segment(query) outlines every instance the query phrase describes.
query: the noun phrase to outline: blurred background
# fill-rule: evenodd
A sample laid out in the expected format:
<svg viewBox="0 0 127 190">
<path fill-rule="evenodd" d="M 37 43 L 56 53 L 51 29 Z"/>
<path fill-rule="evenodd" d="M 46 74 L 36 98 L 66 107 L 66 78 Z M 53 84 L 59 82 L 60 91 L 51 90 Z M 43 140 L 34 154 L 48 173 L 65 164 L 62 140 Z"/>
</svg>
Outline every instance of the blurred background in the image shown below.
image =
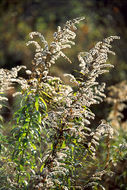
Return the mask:
<svg viewBox="0 0 127 190">
<path fill-rule="evenodd" d="M 107 82 L 107 86 L 113 85 L 123 80 L 127 79 L 127 62 L 126 64 L 127 56 L 126 50 L 127 48 L 127 0 L 58 0 L 20 0 L 0 0 L 0 63 L 0 67 L 10 69 L 17 65 L 26 65 L 30 70 L 32 61 L 34 54 L 34 47 L 27 47 L 26 43 L 29 39 L 28 34 L 33 31 L 41 32 L 49 43 L 53 40 L 52 36 L 56 29 L 58 25 L 63 25 L 67 20 L 82 16 L 86 17 L 85 21 L 79 24 L 77 32 L 76 45 L 71 48 L 64 53 L 72 60 L 73 64 L 69 64 L 67 61 L 62 58 L 58 60 L 56 65 L 52 69 L 52 75 L 56 74 L 58 76 L 63 77 L 63 72 L 70 73 L 74 74 L 74 70 L 78 67 L 77 53 L 81 51 L 87 51 L 95 45 L 99 41 L 108 36 L 113 35 L 118 35 L 122 38 L 119 40 L 114 42 L 113 46 L 113 50 L 116 52 L 116 56 L 110 56 L 108 61 L 115 65 L 115 69 L 111 69 L 110 73 L 104 75 L 100 80 Z M 93 108 L 93 109 L 97 110 L 97 122 L 102 118 L 106 118 L 109 108 L 106 108 L 105 103 L 100 105 Z M 124 110 L 126 118 L 126 111 Z"/>
</svg>

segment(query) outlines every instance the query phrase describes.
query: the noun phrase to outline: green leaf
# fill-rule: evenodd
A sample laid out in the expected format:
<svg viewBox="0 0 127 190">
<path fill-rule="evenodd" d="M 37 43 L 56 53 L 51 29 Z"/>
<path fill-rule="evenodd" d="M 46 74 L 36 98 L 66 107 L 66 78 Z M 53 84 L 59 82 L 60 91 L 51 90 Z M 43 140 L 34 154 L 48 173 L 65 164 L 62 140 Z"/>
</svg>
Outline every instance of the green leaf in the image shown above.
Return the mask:
<svg viewBox="0 0 127 190">
<path fill-rule="evenodd" d="M 46 103 L 42 97 L 39 97 L 42 102 L 44 106 L 44 110 L 47 111 L 47 104 Z"/>
<path fill-rule="evenodd" d="M 40 172 L 42 172 L 45 165 L 45 164 L 44 162 L 40 169 Z"/>
<path fill-rule="evenodd" d="M 61 147 L 61 148 L 65 148 L 66 146 L 66 144 L 64 140 Z"/>
<path fill-rule="evenodd" d="M 35 107 L 38 112 L 39 109 L 39 98 L 38 94 L 35 98 Z"/>
<path fill-rule="evenodd" d="M 68 181 L 68 186 L 70 189 L 71 185 L 71 181 L 69 176 Z"/>
<path fill-rule="evenodd" d="M 74 145 L 71 146 L 72 156 L 72 161 L 74 158 Z"/>
<path fill-rule="evenodd" d="M 4 121 L 2 116 L 0 114 L 0 121 L 3 122 Z"/>
<path fill-rule="evenodd" d="M 51 150 L 53 150 L 53 142 L 51 145 Z"/>
<path fill-rule="evenodd" d="M 71 141 L 77 146 L 78 146 L 77 141 L 78 140 L 74 139 Z"/>
<path fill-rule="evenodd" d="M 32 90 L 28 92 L 25 98 L 25 102 L 26 101 L 29 95 L 30 94 L 34 91 Z"/>
<path fill-rule="evenodd" d="M 32 143 L 30 142 L 31 147 L 35 150 L 36 150 L 36 146 Z"/>
<path fill-rule="evenodd" d="M 1 153 L 2 146 L 0 143 L 0 151 Z"/>
<path fill-rule="evenodd" d="M 28 178 L 29 181 L 30 179 L 30 174 L 27 172 L 26 174 Z"/>
<path fill-rule="evenodd" d="M 50 99 L 51 99 L 53 98 L 46 93 L 47 92 L 41 91 L 42 93 L 43 94 L 49 98 Z"/>
<path fill-rule="evenodd" d="M 85 105 L 81 106 L 84 108 L 85 111 L 87 108 Z"/>
<path fill-rule="evenodd" d="M 39 111 L 38 119 L 38 123 L 41 124 L 41 113 Z"/>
<path fill-rule="evenodd" d="M 24 171 L 24 169 L 23 165 L 19 164 L 21 165 L 19 166 L 21 171 Z"/>
</svg>

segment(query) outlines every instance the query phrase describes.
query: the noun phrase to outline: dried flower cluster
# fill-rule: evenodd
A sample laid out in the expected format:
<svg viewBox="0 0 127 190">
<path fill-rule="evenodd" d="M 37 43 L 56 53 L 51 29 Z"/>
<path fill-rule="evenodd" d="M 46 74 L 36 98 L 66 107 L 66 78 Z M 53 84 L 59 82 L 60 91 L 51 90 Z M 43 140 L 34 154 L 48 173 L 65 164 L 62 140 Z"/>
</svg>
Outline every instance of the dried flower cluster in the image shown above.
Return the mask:
<svg viewBox="0 0 127 190">
<path fill-rule="evenodd" d="M 44 45 L 43 49 L 40 44 L 39 46 L 39 43 L 35 41 L 29 41 L 27 44 L 27 45 L 34 44 L 36 48 L 36 51 L 34 59 L 34 63 L 36 66 L 36 71 L 35 69 L 36 74 L 40 75 L 42 67 L 43 67 L 43 76 L 47 76 L 47 75 L 52 64 L 54 64 L 57 59 L 62 56 L 63 57 L 68 61 L 71 62 L 69 58 L 63 53 L 63 49 L 67 48 L 71 48 L 71 44 L 72 45 L 76 44 L 71 40 L 74 40 L 76 36 L 75 32 L 73 31 L 77 29 L 75 25 L 76 24 L 80 22 L 80 21 L 84 19 L 84 17 L 81 18 L 77 18 L 66 22 L 65 27 L 64 25 L 63 29 L 59 26 L 58 25 L 57 32 L 55 32 L 53 36 L 54 40 L 49 46 L 47 42 L 42 34 L 38 32 L 32 32 L 30 33 L 30 37 L 32 40 L 35 35 L 39 37 L 41 41 Z M 39 67 L 40 65 L 40 69 Z M 37 68 L 38 66 L 38 70 Z"/>
<path fill-rule="evenodd" d="M 26 80 L 20 77 L 18 77 L 18 72 L 22 69 L 26 69 L 26 66 L 18 66 L 16 67 L 15 67 L 10 70 L 4 69 L 0 69 L 0 110 L 2 107 L 2 103 L 3 101 L 7 101 L 8 100 L 6 96 L 5 98 L 5 93 L 11 89 L 14 88 L 14 84 L 17 83 L 21 85 L 22 87 L 23 88 L 24 88 L 24 84 L 26 84 Z M 15 95 L 18 93 L 14 94 Z"/>
<path fill-rule="evenodd" d="M 26 70 L 26 72 L 29 76 L 29 80 L 18 78 L 17 76 L 20 69 L 25 67 L 21 67 L 13 68 L 12 71 L 0 70 L 0 76 L 2 79 L 0 85 L 3 85 L 1 92 L 8 88 L 11 84 L 15 82 L 21 85 L 22 90 L 22 95 L 24 99 L 24 107 L 22 104 L 22 113 L 21 118 L 18 114 L 17 125 L 20 127 L 14 131 L 14 137 L 18 139 L 15 146 L 25 149 L 21 152 L 20 152 L 15 155 L 20 157 L 16 160 L 23 159 L 28 159 L 29 155 L 27 152 L 27 146 L 31 146 L 32 158 L 34 163 L 31 169 L 32 172 L 35 168 L 37 175 L 31 175 L 30 178 L 31 178 L 29 186 L 35 189 L 49 190 L 50 189 L 63 189 L 67 190 L 76 188 L 75 184 L 77 173 L 77 167 L 87 163 L 88 158 L 95 159 L 96 153 L 96 148 L 99 144 L 99 141 L 102 136 L 107 135 L 111 139 L 113 135 L 113 131 L 110 125 L 103 121 L 96 129 L 95 132 L 91 130 L 90 121 L 95 118 L 95 114 L 90 109 L 92 104 L 99 104 L 105 97 L 104 91 L 105 87 L 105 83 L 99 84 L 97 78 L 104 73 L 108 72 L 108 68 L 113 67 L 111 64 L 106 64 L 109 53 L 113 54 L 115 53 L 110 50 L 112 46 L 109 44 L 115 39 L 119 39 L 119 36 L 111 36 L 98 43 L 88 52 L 80 52 L 78 56 L 80 69 L 78 78 L 70 74 L 65 74 L 65 77 L 69 77 L 72 84 L 72 86 L 65 84 L 60 78 L 49 76 L 49 70 L 50 68 L 60 56 L 64 57 L 67 61 L 71 62 L 70 59 L 62 52 L 66 48 L 71 48 L 71 45 L 74 45 L 75 34 L 76 26 L 74 26 L 85 18 L 81 17 L 67 22 L 63 28 L 59 27 L 53 36 L 54 40 L 49 46 L 42 34 L 35 32 L 30 33 L 30 37 L 32 40 L 35 35 L 38 36 L 43 44 L 43 48 L 37 41 L 30 40 L 26 45 L 34 44 L 36 48 L 35 56 L 33 63 L 34 67 L 33 72 Z M 36 161 L 36 157 L 33 156 L 36 151 L 36 147 L 40 142 L 33 145 L 34 139 L 37 134 L 44 147 L 41 147 L 41 151 L 39 159 L 39 171 L 37 171 Z M 77 188 L 83 189 L 88 186 L 96 186 L 94 180 L 84 184 L 83 188 L 80 184 Z M 23 171 L 20 169 L 22 180 Z M 97 174 L 92 174 L 90 179 L 95 176 Z M 28 142 L 32 137 L 32 140 L 29 144 Z M 21 164 L 18 165 L 17 162 L 17 170 Z M 18 182 L 20 178 L 18 173 Z M 21 136 L 23 132 L 25 135 Z M 26 119 L 22 119 L 25 117 L 26 115 Z"/>
<path fill-rule="evenodd" d="M 43 177 L 44 183 L 40 182 L 36 187 L 36 188 L 40 186 L 46 189 L 55 187 L 55 185 L 62 185 L 59 178 L 56 176 L 68 176 L 69 172 L 67 164 L 65 166 L 64 160 L 68 161 L 68 156 L 71 150 L 70 145 L 67 141 L 66 136 L 70 135 L 70 138 L 75 139 L 77 144 L 87 144 L 88 149 L 85 147 L 85 154 L 90 151 L 94 157 L 96 150 L 96 145 L 98 145 L 99 138 L 106 133 L 112 137 L 113 133 L 112 128 L 105 123 L 101 124 L 97 129 L 95 133 L 90 131 L 92 130 L 88 126 L 90 123 L 90 119 L 94 119 L 95 115 L 91 112 L 90 107 L 91 105 L 100 103 L 105 96 L 104 91 L 105 87 L 104 83 L 100 84 L 96 81 L 97 77 L 102 74 L 108 72 L 107 68 L 114 67 L 110 64 L 106 64 L 108 57 L 108 53 L 114 54 L 114 52 L 110 51 L 111 47 L 110 43 L 115 39 L 120 39 L 116 36 L 112 36 L 103 40 L 102 42 L 97 43 L 95 47 L 88 52 L 83 52 L 79 53 L 78 58 L 80 63 L 79 65 L 81 69 L 80 74 L 80 81 L 70 74 L 65 74 L 65 77 L 70 77 L 70 82 L 77 86 L 75 91 L 74 88 L 64 84 L 59 78 L 48 76 L 48 69 L 55 60 L 60 56 L 65 56 L 60 50 L 71 46 L 67 43 L 74 44 L 70 39 L 75 39 L 75 34 L 73 30 L 75 29 L 74 24 L 85 18 L 75 19 L 71 22 L 72 21 L 67 22 L 64 28 L 58 27 L 58 32 L 55 33 L 54 36 L 55 41 L 51 43 L 50 48 L 47 47 L 47 44 L 44 39 L 41 35 L 37 33 L 32 34 L 38 34 L 43 41 L 45 47 L 41 51 L 41 47 L 36 44 L 36 52 L 40 52 L 40 54 L 35 54 L 35 58 L 36 64 L 40 63 L 47 69 L 46 78 L 42 79 L 41 86 L 42 90 L 48 94 L 53 99 L 50 102 L 50 110 L 47 117 L 43 120 L 45 124 L 45 129 L 48 122 L 48 124 L 50 141 L 48 142 L 54 141 L 53 148 L 48 151 L 43 158 L 44 166 L 41 176 Z M 63 189 L 68 189 L 67 186 L 62 186 Z M 62 148 L 63 143 L 67 145 L 63 148 Z M 41 55 L 41 59 L 36 56 Z M 34 42 L 32 40 L 29 44 Z M 39 62 L 38 59 L 42 61 L 43 62 Z M 46 70 L 44 69 L 43 75 Z M 54 135 L 52 139 L 53 133 Z"/>
<path fill-rule="evenodd" d="M 122 112 L 127 106 L 125 102 L 127 101 L 127 81 L 123 81 L 120 83 L 115 85 L 108 88 L 109 92 L 107 99 L 107 102 L 111 104 L 112 104 L 112 108 L 108 118 L 111 123 L 112 126 L 116 129 L 121 129 L 119 128 L 126 130 L 127 130 L 127 121 L 126 119 L 123 123 L 122 121 L 123 117 L 124 117 L 122 113 Z"/>
</svg>

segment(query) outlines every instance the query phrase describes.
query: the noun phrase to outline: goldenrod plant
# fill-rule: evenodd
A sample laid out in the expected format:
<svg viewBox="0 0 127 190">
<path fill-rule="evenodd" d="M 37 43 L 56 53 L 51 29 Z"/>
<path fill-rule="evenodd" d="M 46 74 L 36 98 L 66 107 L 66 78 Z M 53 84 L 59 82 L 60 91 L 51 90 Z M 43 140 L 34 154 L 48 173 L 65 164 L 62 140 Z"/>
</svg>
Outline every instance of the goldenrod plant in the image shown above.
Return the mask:
<svg viewBox="0 0 127 190">
<path fill-rule="evenodd" d="M 0 183 L 1 189 L 28 189 L 51 190 L 91 189 L 105 189 L 102 182 L 102 176 L 106 173 L 110 173 L 106 166 L 107 162 L 105 162 L 105 166 L 90 170 L 91 164 L 96 162 L 97 157 L 96 152 L 101 138 L 106 137 L 109 142 L 113 137 L 113 129 L 107 121 L 102 120 L 95 130 L 92 129 L 91 122 L 96 116 L 91 110 L 91 106 L 100 103 L 106 97 L 104 91 L 105 87 L 105 83 L 100 84 L 98 80 L 99 76 L 109 71 L 108 69 L 114 66 L 110 64 L 107 64 L 108 54 L 116 54 L 111 49 L 111 42 L 120 37 L 116 36 L 111 36 L 106 38 L 102 41 L 97 43 L 94 47 L 87 52 L 81 52 L 78 54 L 79 66 L 76 77 L 70 73 L 64 74 L 64 78 L 69 78 L 70 82 L 68 85 L 58 77 L 51 76 L 50 69 L 61 56 L 68 62 L 71 63 L 71 61 L 64 53 L 64 49 L 70 48 L 75 45 L 74 40 L 76 36 L 76 24 L 85 19 L 83 16 L 69 21 L 62 27 L 58 26 L 57 30 L 53 35 L 53 41 L 49 44 L 41 33 L 37 32 L 31 32 L 30 35 L 31 40 L 26 45 L 35 45 L 35 56 L 30 70 L 23 66 L 18 66 L 10 70 L 0 69 L 0 99 L 1 103 L 0 108 L 2 110 L 8 100 L 6 96 L 6 91 L 13 88 L 18 84 L 20 90 L 13 93 L 13 96 L 20 96 L 20 108 L 13 114 L 13 118 L 8 124 L 12 126 L 8 136 L 4 136 L 3 128 L 4 124 L 1 120 L 1 164 L 1 178 Z M 21 69 L 25 71 L 28 78 L 19 77 L 18 73 Z M 84 177 L 84 181 L 80 180 L 81 172 Z M 35 37 L 40 38 L 40 43 L 37 41 Z"/>
</svg>

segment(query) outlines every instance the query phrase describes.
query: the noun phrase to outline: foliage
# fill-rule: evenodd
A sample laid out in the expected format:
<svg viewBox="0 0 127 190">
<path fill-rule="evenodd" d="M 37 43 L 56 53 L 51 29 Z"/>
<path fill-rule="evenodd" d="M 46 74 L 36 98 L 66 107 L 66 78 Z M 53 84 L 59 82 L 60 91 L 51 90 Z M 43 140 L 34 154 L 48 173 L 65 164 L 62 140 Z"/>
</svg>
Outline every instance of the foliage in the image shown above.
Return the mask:
<svg viewBox="0 0 127 190">
<path fill-rule="evenodd" d="M 65 60 L 71 63 L 70 59 L 62 52 L 66 48 L 70 48 L 74 43 L 76 26 L 80 21 L 84 20 L 84 16 L 66 22 L 63 28 L 59 26 L 53 36 L 53 40 L 49 45 L 41 33 L 37 32 L 30 33 L 31 40 L 26 45 L 34 44 L 36 49 L 34 59 L 32 63 L 33 67 L 31 71 L 22 66 L 16 67 L 9 71 L 2 69 L 0 71 L 0 78 L 3 79 L 0 83 L 1 91 L 0 90 L 1 109 L 6 105 L 2 103 L 9 100 L 4 95 L 8 89 L 13 88 L 14 83 L 20 85 L 21 91 L 12 94 L 21 98 L 20 107 L 14 114 L 13 119 L 10 123 L 11 132 L 6 138 L 2 124 L 0 137 L 1 145 L 1 158 L 2 162 L 1 173 L 1 187 L 4 189 L 40 189 L 45 190 L 52 189 L 105 189 L 106 187 L 102 178 L 105 175 L 112 176 L 112 168 L 107 167 L 109 163 L 110 142 L 113 137 L 113 130 L 109 123 L 105 121 L 101 121 L 99 126 L 93 131 L 90 125 L 91 121 L 95 118 L 95 114 L 91 110 L 91 106 L 102 102 L 105 97 L 104 91 L 105 87 L 105 83 L 100 84 L 98 78 L 101 74 L 108 72 L 108 68 L 113 67 L 111 64 L 107 64 L 108 54 L 115 54 L 111 50 L 111 42 L 115 39 L 119 39 L 119 36 L 111 36 L 98 43 L 88 52 L 82 52 L 78 53 L 79 67 L 77 71 L 77 77 L 70 74 L 64 74 L 65 78 L 69 77 L 70 83 L 66 84 L 59 78 L 50 75 L 50 69 L 56 62 L 58 58 L 62 56 Z M 100 168 L 97 148 L 100 143 L 100 139 L 106 139 L 107 147 L 107 154 L 106 161 Z M 19 77 L 18 73 L 20 69 L 24 69 L 28 78 Z M 36 36 L 40 38 L 40 42 L 32 40 Z M 116 155 L 114 154 L 112 161 Z M 82 178 L 81 173 L 84 174 Z"/>
</svg>

